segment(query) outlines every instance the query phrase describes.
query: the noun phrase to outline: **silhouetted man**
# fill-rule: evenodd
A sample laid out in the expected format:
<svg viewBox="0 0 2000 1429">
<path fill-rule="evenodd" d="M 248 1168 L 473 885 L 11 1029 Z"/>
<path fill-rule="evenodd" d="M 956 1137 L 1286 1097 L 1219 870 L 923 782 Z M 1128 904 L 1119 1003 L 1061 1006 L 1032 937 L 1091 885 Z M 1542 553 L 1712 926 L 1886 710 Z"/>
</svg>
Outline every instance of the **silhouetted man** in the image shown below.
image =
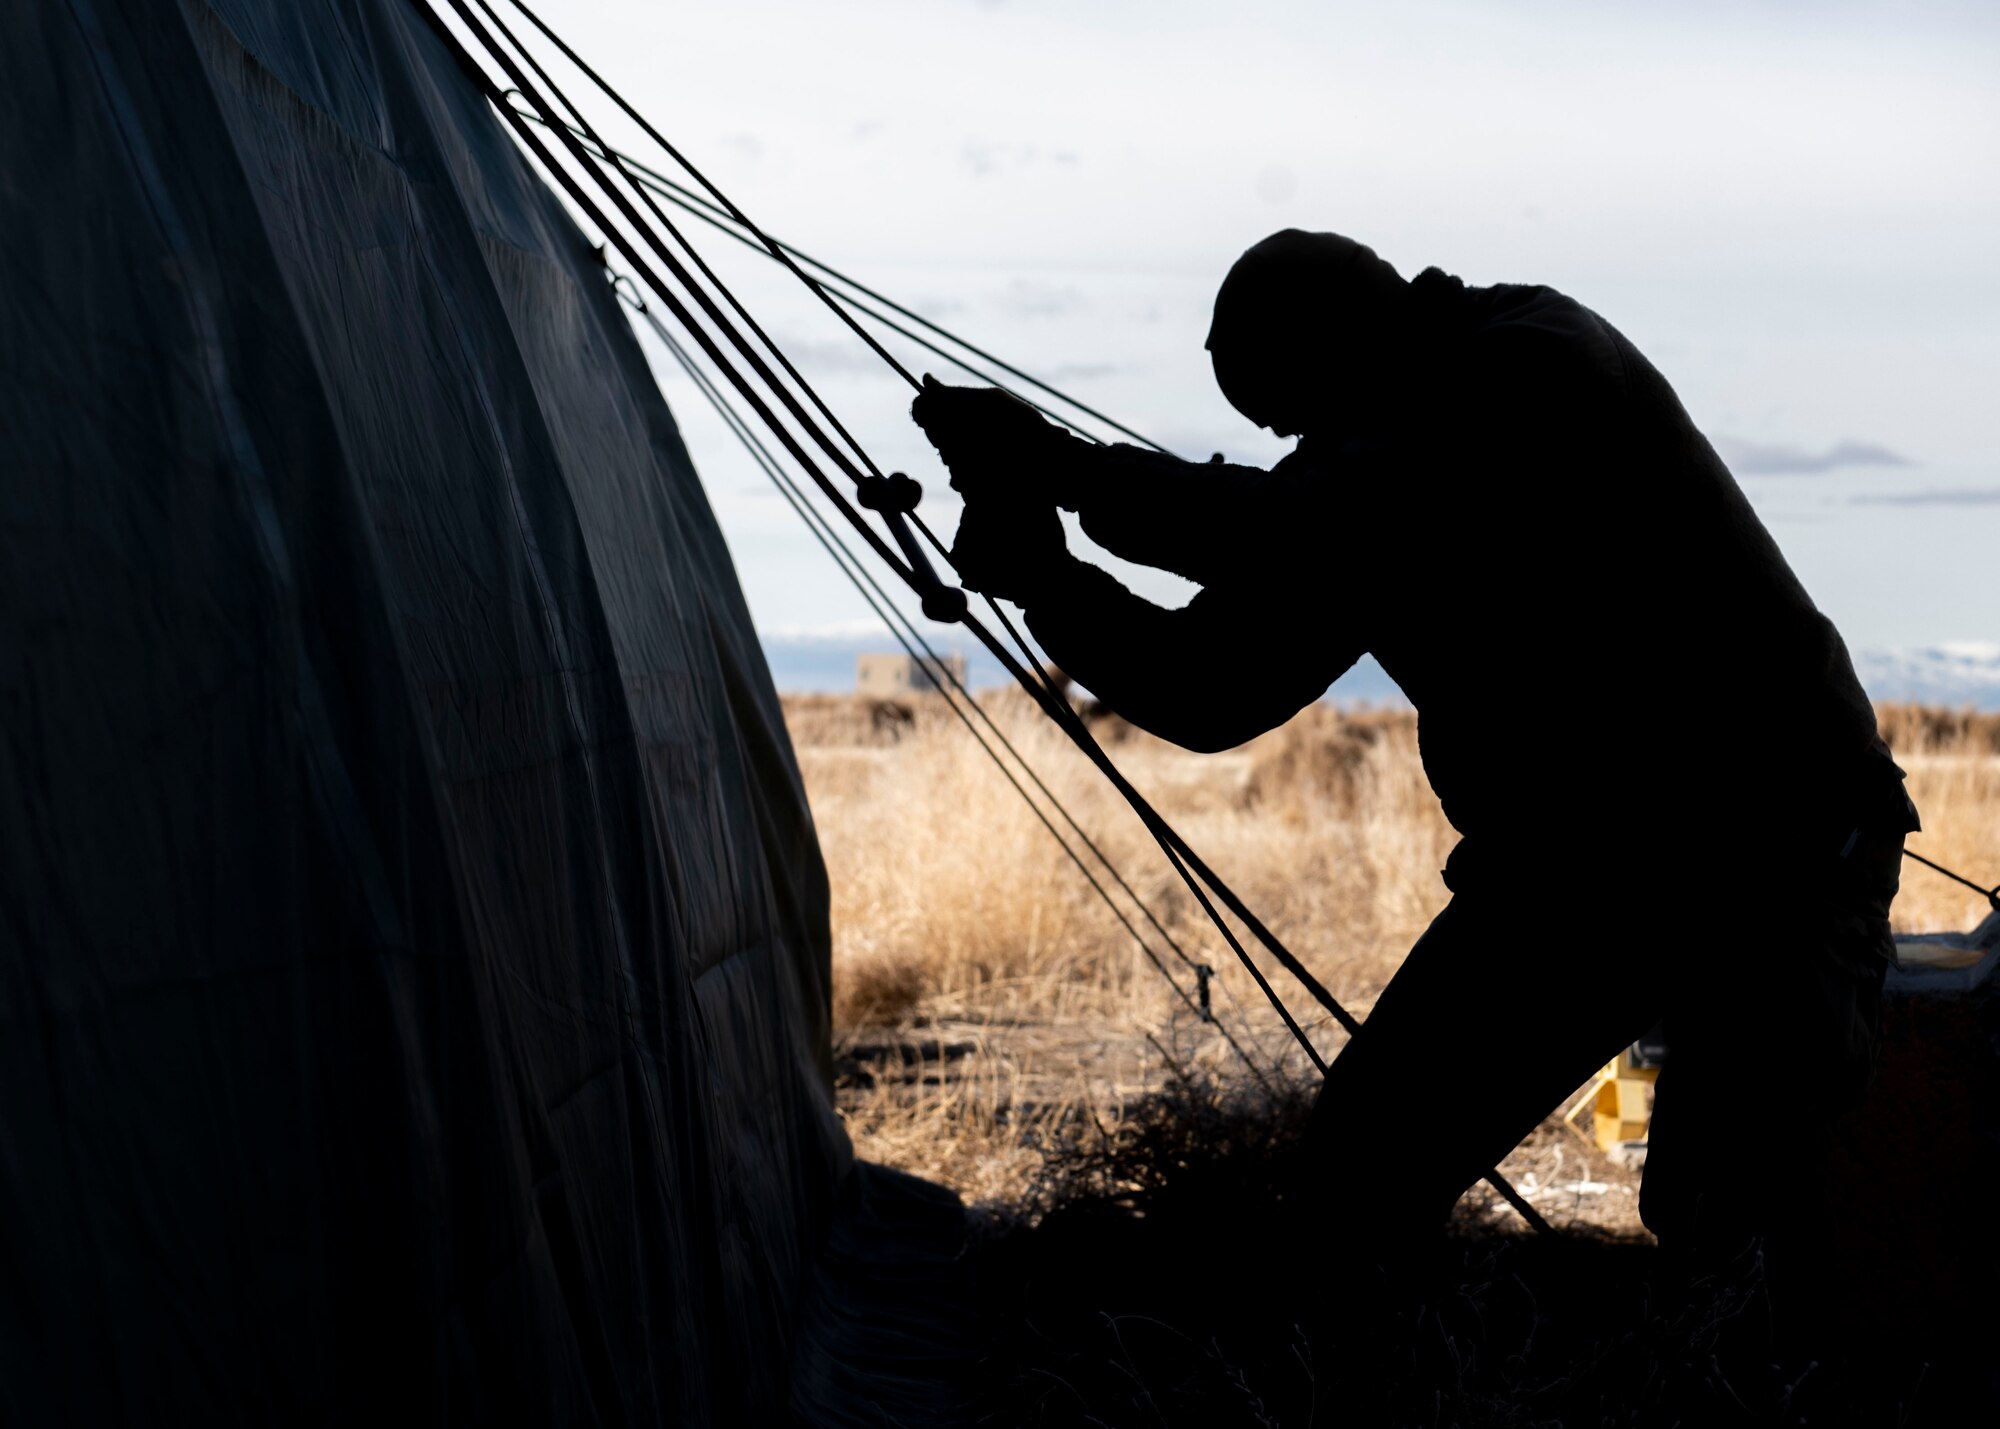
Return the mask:
<svg viewBox="0 0 2000 1429">
<path fill-rule="evenodd" d="M 1458 1196 L 1594 1071 L 1664 1015 L 1669 1060 L 1658 1085 L 1642 1213 L 1667 1247 L 1711 1265 L 1766 1235 L 1779 1294 L 1804 1294 L 1822 1225 L 1831 1116 L 1871 1075 L 1902 836 L 1916 820 L 1842 645 L 1662 376 L 1604 319 L 1546 286 L 1472 287 L 1434 267 L 1407 281 L 1368 248 L 1341 236 L 1286 230 L 1250 248 L 1221 285 L 1207 344 L 1222 393 L 1249 420 L 1300 443 L 1270 471 L 1085 444 L 1000 392 L 929 385 L 912 407 L 967 499 L 953 557 L 967 585 L 1018 602 L 1048 655 L 1126 719 L 1190 750 L 1221 751 L 1274 727 L 1314 700 L 1365 652 L 1375 656 L 1418 709 L 1424 767 L 1460 840 L 1443 875 L 1453 895 L 1328 1073 L 1310 1124 L 1303 1180 L 1330 1233 L 1417 1243 L 1441 1226 Z M 1059 506 L 1109 551 L 1200 584 L 1184 609 L 1156 607 L 1066 551 Z"/>
</svg>

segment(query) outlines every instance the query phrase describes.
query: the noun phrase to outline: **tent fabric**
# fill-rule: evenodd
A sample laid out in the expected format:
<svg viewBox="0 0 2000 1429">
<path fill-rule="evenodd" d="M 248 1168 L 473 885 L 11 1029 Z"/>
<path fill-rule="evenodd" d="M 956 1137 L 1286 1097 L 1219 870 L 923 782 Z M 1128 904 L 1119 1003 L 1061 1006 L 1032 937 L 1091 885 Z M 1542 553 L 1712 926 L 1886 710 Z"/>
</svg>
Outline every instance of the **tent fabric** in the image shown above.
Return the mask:
<svg viewBox="0 0 2000 1429">
<path fill-rule="evenodd" d="M 7 468 L 0 494 L 0 929 L 0 1419 L 10 1423 L 285 1422 L 769 1423 L 782 1418 L 801 1303 L 851 1154 L 829 1106 L 827 888 L 798 772 L 729 557 L 682 442 L 591 247 L 404 0 L 54 0 L 0 8 L 0 418 Z"/>
</svg>

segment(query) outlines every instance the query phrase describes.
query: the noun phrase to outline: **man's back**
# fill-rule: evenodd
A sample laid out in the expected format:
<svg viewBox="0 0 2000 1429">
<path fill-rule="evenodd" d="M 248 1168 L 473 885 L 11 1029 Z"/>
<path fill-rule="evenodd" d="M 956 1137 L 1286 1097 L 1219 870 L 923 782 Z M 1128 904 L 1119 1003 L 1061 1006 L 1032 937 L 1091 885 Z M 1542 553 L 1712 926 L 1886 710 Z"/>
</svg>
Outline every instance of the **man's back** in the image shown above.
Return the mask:
<svg viewBox="0 0 2000 1429">
<path fill-rule="evenodd" d="M 1621 334 L 1581 305 L 1545 287 L 1471 289 L 1433 269 L 1412 282 L 1438 343 L 1435 375 L 1393 419 L 1406 429 L 1360 440 L 1383 449 L 1362 463 L 1398 489 L 1383 512 L 1367 645 L 1421 710 L 1427 770 L 1461 832 L 1589 826 L 1615 814 L 1643 839 L 1649 817 L 1665 831 L 1732 821 L 1816 823 L 1810 801 L 1864 756 L 1875 724 L 1836 630 L 1816 609 L 1726 469 L 1657 371 Z M 1339 483 L 1343 462 L 1334 452 L 1327 475 Z M 1550 714 L 1566 701 L 1573 719 Z"/>
</svg>

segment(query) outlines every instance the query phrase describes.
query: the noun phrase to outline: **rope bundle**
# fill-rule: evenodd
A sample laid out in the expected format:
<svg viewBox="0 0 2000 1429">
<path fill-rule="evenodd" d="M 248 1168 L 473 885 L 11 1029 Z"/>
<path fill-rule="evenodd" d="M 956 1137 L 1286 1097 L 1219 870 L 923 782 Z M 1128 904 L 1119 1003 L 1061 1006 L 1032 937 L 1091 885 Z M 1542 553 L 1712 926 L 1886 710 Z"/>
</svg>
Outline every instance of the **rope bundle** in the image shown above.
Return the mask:
<svg viewBox="0 0 2000 1429">
<path fill-rule="evenodd" d="M 1241 1042 L 1215 1019 L 1208 996 L 1211 971 L 1184 950 L 904 615 L 824 514 L 818 511 L 724 389 L 724 383 L 883 563 L 925 600 L 927 615 L 946 611 L 982 645 L 1119 792 L 1314 1066 L 1323 1073 L 1327 1063 L 1217 906 L 1218 900 L 1345 1031 L 1355 1034 L 1360 1025 L 1111 762 L 1084 722 L 1057 690 L 1007 613 L 989 596 L 987 606 L 1014 649 L 963 603 L 963 593 L 938 581 L 903 522 L 949 563 L 949 553 L 894 478 L 885 474 L 663 211 L 661 198 L 781 262 L 913 389 L 922 385 L 861 323 L 849 305 L 988 381 L 990 376 L 883 313 L 884 307 L 973 353 L 1028 386 L 1158 450 L 1157 444 L 764 233 L 520 0 L 511 5 L 708 194 L 707 200 L 613 149 L 485 0 L 444 0 L 464 30 L 507 81 L 497 83 L 430 3 L 416 7 L 528 151 L 637 276 L 613 278 L 621 299 L 644 319 L 907 652 L 946 676 L 939 691 L 1186 1006 L 1215 1026 L 1263 1087 L 1272 1084 Z M 1176 957 L 1195 973 L 1195 992 L 1188 991 L 1002 759 L 980 726 L 997 740 Z M 1497 1171 L 1483 1178 L 1539 1232 L 1550 1226 Z M 828 464 L 848 478 L 862 504 L 877 509 L 895 540 L 886 540 L 826 474 Z M 655 299 L 724 381 L 709 379 L 651 304 Z M 560 163 L 540 134 L 555 138 L 569 162 Z M 843 288 L 837 296 L 808 267 Z M 757 380 L 754 384 L 725 349 L 725 344 Z M 770 399 L 792 420 L 781 422 Z"/>
</svg>

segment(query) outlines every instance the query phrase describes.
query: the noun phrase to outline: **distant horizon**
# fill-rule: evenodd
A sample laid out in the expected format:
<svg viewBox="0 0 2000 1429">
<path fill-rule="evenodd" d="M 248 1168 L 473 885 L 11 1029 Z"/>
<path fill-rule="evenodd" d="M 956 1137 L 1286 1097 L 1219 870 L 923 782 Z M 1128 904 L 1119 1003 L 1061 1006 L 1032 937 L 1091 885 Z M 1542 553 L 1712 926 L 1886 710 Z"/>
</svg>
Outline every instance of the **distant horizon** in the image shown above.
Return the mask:
<svg viewBox="0 0 2000 1429">
<path fill-rule="evenodd" d="M 1981 712 L 2000 711 L 2000 641 L 1953 641 L 1918 647 L 1854 649 L 1851 653 L 1864 688 L 1873 701 L 1911 703 L 1950 708 L 1970 707 Z M 759 631 L 759 640 L 780 694 L 854 694 L 856 657 L 864 653 L 903 653 L 884 625 L 848 620 L 817 627 L 782 627 Z M 1344 708 L 1409 706 L 1408 698 L 1373 658 L 1366 656 L 1330 687 L 1321 700 Z M 977 643 L 950 628 L 919 627 L 939 655 L 962 655 L 967 663 L 967 683 L 975 692 L 1012 683 L 1002 667 Z M 1523 680 L 1531 682 L 1538 672 L 1523 671 Z"/>
</svg>

